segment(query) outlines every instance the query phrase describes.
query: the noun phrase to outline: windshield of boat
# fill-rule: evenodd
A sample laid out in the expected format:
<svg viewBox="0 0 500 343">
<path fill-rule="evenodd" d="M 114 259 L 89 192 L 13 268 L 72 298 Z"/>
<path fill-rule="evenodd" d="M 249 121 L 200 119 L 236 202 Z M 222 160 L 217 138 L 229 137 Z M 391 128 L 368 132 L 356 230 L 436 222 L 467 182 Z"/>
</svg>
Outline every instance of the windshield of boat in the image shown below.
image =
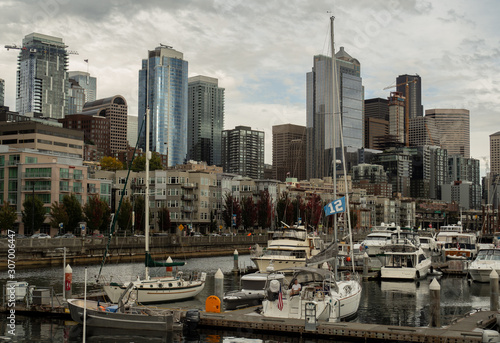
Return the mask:
<svg viewBox="0 0 500 343">
<path fill-rule="evenodd" d="M 301 258 L 306 258 L 307 255 L 305 250 L 282 250 L 268 249 L 265 251 L 265 255 L 268 256 L 292 257 Z"/>
<path fill-rule="evenodd" d="M 490 249 L 486 249 L 484 250 L 480 250 L 477 257 L 477 260 L 500 260 L 500 250 Z"/>
<path fill-rule="evenodd" d="M 391 239 L 390 236 L 391 235 L 376 236 L 372 236 L 370 235 L 365 238 L 365 241 L 387 241 Z"/>
<path fill-rule="evenodd" d="M 288 239 L 299 240 L 303 241 L 307 239 L 307 235 L 306 231 L 301 230 L 285 229 L 282 231 L 278 231 L 274 233 L 273 238 L 274 239 Z"/>
</svg>

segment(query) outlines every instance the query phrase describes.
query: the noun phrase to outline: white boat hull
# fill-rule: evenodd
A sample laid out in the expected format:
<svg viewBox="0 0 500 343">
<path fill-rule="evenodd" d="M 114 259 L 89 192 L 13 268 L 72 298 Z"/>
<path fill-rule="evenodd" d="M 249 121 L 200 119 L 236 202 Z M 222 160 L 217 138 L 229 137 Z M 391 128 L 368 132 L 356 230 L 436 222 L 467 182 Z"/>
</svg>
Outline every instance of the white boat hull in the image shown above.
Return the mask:
<svg viewBox="0 0 500 343">
<path fill-rule="evenodd" d="M 381 279 L 390 279 L 411 280 L 415 280 L 426 277 L 429 272 L 431 265 L 430 259 L 426 260 L 415 268 L 401 267 L 387 267 L 383 266 L 381 269 Z"/>
<path fill-rule="evenodd" d="M 260 272 L 264 272 L 268 271 L 268 267 L 272 265 L 274 271 L 284 270 L 299 267 L 304 267 L 306 264 L 306 260 L 297 258 L 285 257 L 279 257 L 275 256 L 272 258 L 265 256 L 257 257 L 250 258 L 254 263 Z"/>
</svg>

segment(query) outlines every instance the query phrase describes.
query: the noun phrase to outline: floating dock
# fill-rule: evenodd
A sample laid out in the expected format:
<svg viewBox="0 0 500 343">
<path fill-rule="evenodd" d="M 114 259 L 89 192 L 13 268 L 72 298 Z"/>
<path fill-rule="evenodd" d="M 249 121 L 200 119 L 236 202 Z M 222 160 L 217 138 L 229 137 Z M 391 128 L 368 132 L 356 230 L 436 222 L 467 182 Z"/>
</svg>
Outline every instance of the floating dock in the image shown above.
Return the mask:
<svg viewBox="0 0 500 343">
<path fill-rule="evenodd" d="M 497 316 L 497 311 L 480 311 L 467 316 L 444 328 L 418 327 L 410 327 L 389 325 L 365 324 L 350 322 L 318 322 L 315 330 L 306 330 L 305 320 L 264 317 L 257 313 L 258 306 L 238 310 L 219 313 L 200 312 L 200 326 L 210 328 L 220 328 L 234 330 L 243 330 L 249 332 L 288 335 L 299 335 L 305 337 L 322 339 L 357 340 L 373 340 L 407 342 L 426 342 L 433 343 L 452 342 L 456 343 L 483 342 L 482 330 L 492 327 L 496 324 Z"/>
</svg>

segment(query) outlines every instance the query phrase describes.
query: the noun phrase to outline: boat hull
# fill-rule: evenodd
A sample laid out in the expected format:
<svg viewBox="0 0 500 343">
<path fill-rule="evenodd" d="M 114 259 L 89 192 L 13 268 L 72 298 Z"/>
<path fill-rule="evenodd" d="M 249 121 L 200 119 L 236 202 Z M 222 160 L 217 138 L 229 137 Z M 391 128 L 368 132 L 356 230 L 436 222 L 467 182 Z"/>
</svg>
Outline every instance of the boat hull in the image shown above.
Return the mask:
<svg viewBox="0 0 500 343">
<path fill-rule="evenodd" d="M 271 265 L 274 271 L 281 271 L 293 268 L 301 267 L 305 267 L 306 263 L 306 259 L 293 258 L 279 257 L 275 256 L 272 258 L 265 256 L 260 257 L 256 257 L 250 258 L 254 263 L 260 272 L 264 272 L 268 271 L 268 267 Z"/>
<path fill-rule="evenodd" d="M 105 307 L 94 301 L 87 300 L 86 319 L 86 325 L 96 327 L 100 327 L 117 329 L 153 331 L 167 331 L 172 330 L 173 322 L 173 315 L 157 315 L 116 313 L 99 310 L 99 306 Z M 72 319 L 78 323 L 83 324 L 84 309 L 85 301 L 82 299 L 68 299 L 68 305 Z"/>
</svg>

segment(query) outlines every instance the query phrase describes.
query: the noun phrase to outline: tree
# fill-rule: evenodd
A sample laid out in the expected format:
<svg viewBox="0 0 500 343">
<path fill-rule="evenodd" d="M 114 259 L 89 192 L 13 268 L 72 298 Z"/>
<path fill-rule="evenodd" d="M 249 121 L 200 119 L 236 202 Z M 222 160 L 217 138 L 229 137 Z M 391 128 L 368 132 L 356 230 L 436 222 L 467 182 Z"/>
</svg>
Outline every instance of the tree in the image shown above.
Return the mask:
<svg viewBox="0 0 500 343">
<path fill-rule="evenodd" d="M 257 215 L 258 215 L 256 206 L 251 196 L 249 196 L 244 199 L 241 206 L 242 208 L 242 219 L 243 225 L 246 229 L 250 229 L 254 226 L 257 221 Z"/>
<path fill-rule="evenodd" d="M 276 222 L 277 226 L 280 226 L 282 222 L 289 224 L 291 224 L 295 221 L 293 220 L 294 216 L 294 210 L 292 202 L 288 193 L 286 192 L 282 192 L 279 199 L 276 203 Z"/>
<path fill-rule="evenodd" d="M 132 228 L 132 213 L 133 209 L 129 197 L 124 197 L 117 215 L 117 223 L 119 227 L 119 229 L 127 232 L 128 231 Z"/>
<path fill-rule="evenodd" d="M 160 231 L 165 232 L 169 232 L 171 223 L 170 218 L 170 213 L 167 207 L 165 206 L 160 209 L 160 210 L 158 214 L 158 222 Z"/>
<path fill-rule="evenodd" d="M 0 208 L 0 228 L 6 230 L 12 229 L 17 219 L 17 215 L 15 209 L 16 208 L 11 207 L 9 202 L 4 202 Z"/>
<path fill-rule="evenodd" d="M 159 154 L 155 152 L 152 155 L 151 159 L 149 162 L 149 169 L 150 171 L 159 170 L 163 170 L 163 166 L 162 161 Z M 145 155 L 139 156 L 134 158 L 132 165 L 132 171 L 137 172 L 145 171 L 145 164 L 146 160 Z"/>
<path fill-rule="evenodd" d="M 63 229 L 67 230 L 69 226 L 69 218 L 68 214 L 65 209 L 64 204 L 56 201 L 56 202 L 52 203 L 50 213 L 51 218 L 49 223 L 51 227 L 55 228 L 59 228 L 59 224 L 63 222 Z"/>
<path fill-rule="evenodd" d="M 144 231 L 145 227 L 145 222 L 144 218 L 145 212 L 145 204 L 144 197 L 142 196 L 138 196 L 135 200 L 134 204 L 135 220 L 135 230 Z"/>
<path fill-rule="evenodd" d="M 35 232 L 40 230 L 42 226 L 45 219 L 45 210 L 42 201 L 38 197 L 28 196 L 23 203 L 22 219 L 25 228 L 25 232 L 27 232 L 31 235 Z"/>
<path fill-rule="evenodd" d="M 223 211 L 222 216 L 223 220 L 227 227 L 233 227 L 232 222 L 233 215 L 236 215 L 236 229 L 241 225 L 242 218 L 241 220 L 241 208 L 239 203 L 237 199 L 233 197 L 231 193 L 226 193 L 224 196 Z"/>
<path fill-rule="evenodd" d="M 97 231 L 106 232 L 109 227 L 110 221 L 110 210 L 108 204 L 97 196 L 91 196 L 83 208 L 83 212 L 84 212 L 87 225 L 89 232 Z"/>
<path fill-rule="evenodd" d="M 322 207 L 321 197 L 317 194 L 312 194 L 312 195 L 307 203 L 306 208 L 306 216 L 305 220 L 307 224 L 317 228 L 321 218 L 323 206 Z"/>
<path fill-rule="evenodd" d="M 116 158 L 108 156 L 104 156 L 106 157 L 101 158 L 100 162 L 102 171 L 103 170 L 112 171 L 123 169 L 123 163 Z"/>
<path fill-rule="evenodd" d="M 292 201 L 292 205 L 293 213 L 292 222 L 298 221 L 299 218 L 301 218 L 303 223 L 303 221 L 305 216 L 305 212 L 306 206 L 303 199 L 300 195 L 296 195 L 298 196 Z"/>
<path fill-rule="evenodd" d="M 258 225 L 262 228 L 267 228 L 271 227 L 271 225 L 273 218 L 273 208 L 271 198 L 269 192 L 266 190 L 260 192 L 260 198 L 257 203 L 258 213 Z"/>
<path fill-rule="evenodd" d="M 72 193 L 71 195 L 65 195 L 63 198 L 63 202 L 64 208 L 69 217 L 68 224 L 68 230 L 71 231 L 77 228 L 79 223 L 83 220 L 83 216 L 82 207 L 80 203 L 75 194 Z"/>
<path fill-rule="evenodd" d="M 216 212 L 215 211 L 211 211 L 210 214 L 210 229 L 209 227 L 210 232 L 217 232 L 219 229 L 217 225 L 216 214 Z"/>
</svg>

